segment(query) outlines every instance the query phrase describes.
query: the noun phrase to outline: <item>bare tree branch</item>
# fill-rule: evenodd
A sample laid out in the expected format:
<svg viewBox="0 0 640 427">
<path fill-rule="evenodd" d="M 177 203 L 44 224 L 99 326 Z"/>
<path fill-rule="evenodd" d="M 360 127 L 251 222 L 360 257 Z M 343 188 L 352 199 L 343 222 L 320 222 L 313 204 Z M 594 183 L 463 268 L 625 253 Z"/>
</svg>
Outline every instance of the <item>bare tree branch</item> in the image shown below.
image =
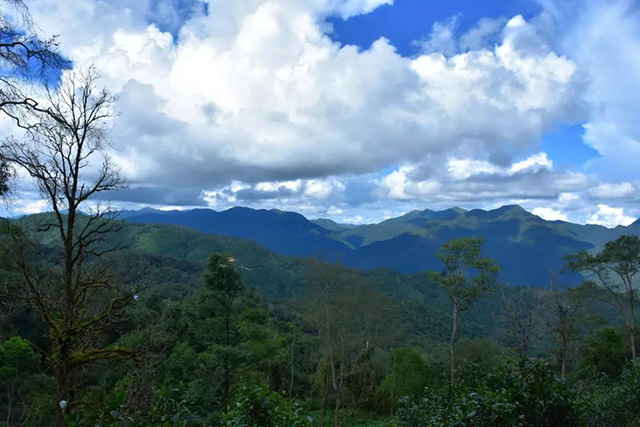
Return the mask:
<svg viewBox="0 0 640 427">
<path fill-rule="evenodd" d="M 23 233 L 16 254 L 16 264 L 22 273 L 25 292 L 23 296 L 48 324 L 53 350 L 49 356 L 54 368 L 57 385 L 57 399 L 67 401 L 66 411 L 70 408 L 75 392 L 81 381 L 78 373 L 88 365 L 98 360 L 131 356 L 131 350 L 106 345 L 105 338 L 107 332 L 123 319 L 124 310 L 135 301 L 139 286 L 122 286 L 103 256 L 121 249 L 116 245 L 110 244 L 108 236 L 118 231 L 121 226 L 113 217 L 110 206 L 87 207 L 86 212 L 82 210 L 90 199 L 101 193 L 120 188 L 124 185 L 118 170 L 105 152 L 111 127 L 110 121 L 115 115 L 112 108 L 116 98 L 107 91 L 97 89 L 98 74 L 92 67 L 87 70 L 67 73 L 57 91 L 47 89 L 47 104 L 31 112 L 28 132 L 22 140 L 11 139 L 2 144 L 0 153 L 5 161 L 27 172 L 36 183 L 43 198 L 48 201 L 54 214 L 43 217 L 43 223 L 36 225 L 35 236 L 53 233 L 59 245 L 55 256 L 39 257 L 39 251 L 29 247 L 28 239 Z M 66 425 L 63 412 L 58 412 L 56 420 L 58 426 Z M 48 266 L 49 276 L 45 277 L 36 273 Z M 96 163 L 101 164 L 99 168 L 92 168 Z"/>
</svg>

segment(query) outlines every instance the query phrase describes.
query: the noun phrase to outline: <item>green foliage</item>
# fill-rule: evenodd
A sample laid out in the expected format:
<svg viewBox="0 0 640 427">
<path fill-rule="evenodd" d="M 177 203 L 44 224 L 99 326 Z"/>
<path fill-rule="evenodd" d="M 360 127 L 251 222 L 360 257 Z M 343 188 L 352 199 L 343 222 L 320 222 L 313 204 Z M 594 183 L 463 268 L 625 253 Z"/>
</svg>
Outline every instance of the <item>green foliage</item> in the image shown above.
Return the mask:
<svg viewBox="0 0 640 427">
<path fill-rule="evenodd" d="M 395 425 L 399 427 L 500 426 L 566 426 L 575 425 L 575 416 L 572 404 L 572 394 L 566 384 L 557 378 L 548 365 L 540 361 L 522 360 L 517 363 L 509 362 L 488 374 L 476 368 L 463 371 L 459 378 L 440 388 L 428 388 L 425 397 L 420 399 L 403 399 Z"/>
<path fill-rule="evenodd" d="M 390 371 L 386 376 L 380 385 L 380 390 L 388 404 L 392 408 L 399 399 L 403 397 L 416 397 L 422 394 L 429 383 L 433 381 L 435 374 L 429 364 L 421 353 L 415 349 L 407 348 L 397 348 L 391 350 L 389 357 Z"/>
<path fill-rule="evenodd" d="M 238 391 L 239 397 L 234 407 L 222 415 L 222 426 L 227 427 L 279 427 L 283 426 L 292 427 L 312 427 L 311 419 L 303 414 L 301 409 L 297 403 L 289 401 L 279 394 L 270 390 L 267 386 L 245 386 Z"/>
<path fill-rule="evenodd" d="M 585 381 L 592 379 L 598 378 L 599 375 L 603 375 L 610 379 L 617 378 L 622 372 L 628 356 L 628 347 L 623 332 L 619 329 L 609 327 L 605 327 L 597 330 L 585 338 L 579 348 L 579 352 L 577 360 L 577 368 L 574 376 L 578 379 Z"/>
<path fill-rule="evenodd" d="M 51 397 L 53 393 L 53 386 L 51 378 L 39 372 L 41 364 L 40 356 L 35 352 L 31 344 L 24 338 L 17 336 L 8 339 L 0 344 L 0 391 L 0 419 L 6 420 L 9 425 L 17 425 L 36 426 L 48 419 L 51 408 Z"/>
<path fill-rule="evenodd" d="M 301 286 L 309 282 L 308 265 L 299 260 L 273 255 L 246 241 L 194 234 L 189 230 L 169 226 L 125 225 L 117 238 L 134 245 L 110 260 L 125 281 L 149 283 L 123 321 L 103 337 L 108 343 L 138 350 L 134 360 L 103 363 L 84 372 L 69 422 L 76 426 L 215 426 L 310 425 L 300 406 L 289 402 L 300 401 L 317 422 L 323 412 L 325 425 L 332 425 L 336 395 L 341 399 L 341 426 L 387 426 L 393 412 L 398 426 L 572 425 L 599 426 L 631 426 L 637 410 L 638 372 L 624 367 L 629 354 L 620 319 L 605 304 L 593 306 L 612 326 L 590 332 L 592 326 L 580 321 L 576 329 L 567 384 L 557 379 L 551 367 L 541 362 L 503 363 L 512 354 L 499 344 L 504 298 L 518 304 L 521 292 L 505 287 L 503 297 L 492 294 L 478 300 L 461 315 L 464 326 L 456 349 L 462 368 L 455 382 L 448 382 L 446 372 L 450 304 L 446 291 L 424 274 L 405 276 L 386 269 L 360 273 L 342 267 L 312 283 L 319 286 L 332 280 L 331 297 L 323 300 L 311 292 L 306 299 L 282 297 L 300 294 Z M 52 409 L 51 372 L 26 339 L 14 338 L 3 342 L 0 353 L 0 387 L 16 389 L 11 424 L 48 426 Z M 39 326 L 16 306 L 3 323 L 3 337 L 25 332 L 24 337 L 42 349 L 49 345 Z M 476 269 L 464 267 L 462 250 L 460 267 L 466 281 L 460 294 L 463 298 L 481 296 L 464 290 L 482 282 Z M 333 389 L 327 343 L 332 345 L 338 380 L 341 368 L 343 385 L 338 394 Z M 1 256 L 0 277 L 10 285 L 19 285 L 9 263 Z M 533 353 L 553 360 L 552 341 L 536 342 Z M 584 286 L 577 291 L 592 304 L 605 290 Z M 0 392 L 0 419 L 6 419 L 7 400 Z M 328 319 L 331 339 L 317 335 Z M 227 254 L 206 255 L 208 249 L 230 250 Z M 400 334 L 393 334 L 396 319 L 401 327 Z M 225 394 L 225 377 L 230 388 Z"/>
<path fill-rule="evenodd" d="M 636 311 L 638 304 L 638 293 L 635 279 L 640 270 L 640 237 L 624 235 L 613 241 L 606 243 L 604 249 L 599 253 L 595 255 L 582 251 L 575 255 L 566 257 L 567 266 L 573 271 L 577 271 L 589 276 L 589 279 L 593 280 L 608 291 L 610 298 L 618 308 L 627 328 L 630 342 L 630 346 L 633 362 L 637 361 L 638 357 L 635 339 L 636 327 Z"/>
<path fill-rule="evenodd" d="M 511 353 L 507 348 L 499 346 L 492 339 L 475 339 L 473 340 L 462 340 L 457 346 L 457 354 L 462 364 L 476 365 L 485 371 L 489 372 L 501 364 Z"/>
<path fill-rule="evenodd" d="M 204 286 L 204 298 L 212 298 L 220 307 L 225 308 L 231 306 L 237 297 L 243 293 L 244 289 L 244 285 L 240 274 L 234 264 L 234 260 L 231 255 L 214 253 L 209 256 L 207 261 L 206 270 L 203 276 Z"/>
<path fill-rule="evenodd" d="M 460 311 L 468 309 L 469 305 L 492 291 L 496 290 L 496 280 L 499 267 L 495 261 L 490 258 L 481 256 L 481 249 L 484 239 L 480 238 L 465 238 L 452 240 L 442 245 L 435 256 L 443 263 L 443 272 L 431 272 L 430 279 L 443 287 L 454 304 L 458 305 Z"/>
<path fill-rule="evenodd" d="M 577 402 L 580 414 L 580 425 L 586 427 L 610 426 L 617 427 L 629 427 L 636 426 L 640 412 L 640 364 L 629 363 L 625 367 L 619 380 L 612 385 L 609 381 L 603 381 L 592 392 L 583 392 Z"/>
<path fill-rule="evenodd" d="M 181 394 L 180 388 L 164 388 L 155 391 L 155 402 L 150 411 L 147 421 L 149 425 L 161 427 L 168 427 L 187 426 L 196 424 L 197 418 L 195 414 L 189 407 L 188 402 Z"/>
</svg>

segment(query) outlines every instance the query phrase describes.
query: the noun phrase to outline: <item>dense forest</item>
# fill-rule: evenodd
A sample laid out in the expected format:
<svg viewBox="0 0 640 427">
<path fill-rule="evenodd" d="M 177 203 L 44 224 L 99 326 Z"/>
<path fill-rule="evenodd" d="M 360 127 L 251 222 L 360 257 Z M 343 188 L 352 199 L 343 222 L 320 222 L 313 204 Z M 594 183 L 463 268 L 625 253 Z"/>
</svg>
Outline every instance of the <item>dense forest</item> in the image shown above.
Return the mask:
<svg viewBox="0 0 640 427">
<path fill-rule="evenodd" d="M 388 269 L 356 270 L 334 261 L 275 254 L 257 243 L 228 236 L 210 235 L 175 225 L 124 222 L 106 200 L 125 184 L 107 151 L 116 97 L 99 86 L 99 74 L 92 67 L 65 72 L 57 89 L 47 90 L 43 100 L 36 103 L 13 78 L 0 78 L 0 108 L 24 133 L 21 138 L 6 137 L 0 147 L 0 191 L 10 196 L 11 176 L 19 170 L 33 180 L 51 212 L 1 220 L 0 227 L 0 423 L 6 426 L 336 426 L 637 426 L 640 409 L 640 365 L 638 361 L 637 278 L 640 268 L 640 237 L 623 234 L 590 251 L 578 250 L 556 261 L 562 271 L 535 272 L 549 283 L 544 287 L 517 287 L 502 280 L 501 271 L 509 268 L 487 254 L 485 239 L 471 234 L 446 240 L 429 254 L 429 266 L 412 275 Z M 33 84 L 30 68 L 37 62 L 45 68 L 60 61 L 55 40 L 41 41 L 30 24 L 14 29 L 2 14 L 2 65 Z M 537 253 L 559 254 L 558 247 L 541 247 Z M 581 277 L 578 286 L 567 286 L 564 277 Z"/>
<path fill-rule="evenodd" d="M 622 238 L 607 245 L 599 255 L 579 254 L 566 260 L 567 269 L 595 268 L 606 282 L 599 283 L 595 274 L 578 288 L 560 289 L 561 273 L 551 277 L 549 288 L 516 288 L 493 281 L 494 261 L 480 256 L 481 240 L 460 239 L 442 248 L 443 270 L 409 277 L 386 270 L 359 272 L 334 264 L 275 255 L 251 242 L 201 234 L 176 226 L 129 224 L 108 219 L 115 227 L 99 246 L 105 248 L 119 242 L 124 248 L 92 260 L 91 274 L 109 267 L 109 280 L 128 295 L 127 303 L 96 336 L 92 331 L 79 331 L 83 339 L 93 338 L 92 342 L 75 341 L 74 353 L 91 360 L 73 372 L 67 399 L 58 399 L 55 342 L 51 327 L 23 292 L 25 276 L 15 254 L 26 247 L 34 277 L 46 282 L 48 298 L 56 288 L 62 247 L 51 230 L 41 231 L 54 217 L 45 213 L 5 223 L 3 231 L 2 273 L 7 292 L 3 298 L 1 363 L 3 388 L 2 417 L 8 425 L 53 425 L 52 413 L 64 402 L 65 425 L 245 425 L 249 426 L 336 425 L 454 426 L 459 425 L 634 425 L 639 403 L 640 373 L 633 361 L 630 318 L 625 316 L 634 305 L 624 306 L 624 284 L 614 277 L 622 266 L 632 277 L 638 266 L 638 238 Z M 459 337 L 454 337 L 456 368 L 451 367 L 452 318 L 459 302 Z M 104 306 L 94 298 L 77 307 L 89 318 Z M 90 219 L 80 214 L 80 224 Z M 467 273 L 457 276 L 458 266 Z"/>
</svg>

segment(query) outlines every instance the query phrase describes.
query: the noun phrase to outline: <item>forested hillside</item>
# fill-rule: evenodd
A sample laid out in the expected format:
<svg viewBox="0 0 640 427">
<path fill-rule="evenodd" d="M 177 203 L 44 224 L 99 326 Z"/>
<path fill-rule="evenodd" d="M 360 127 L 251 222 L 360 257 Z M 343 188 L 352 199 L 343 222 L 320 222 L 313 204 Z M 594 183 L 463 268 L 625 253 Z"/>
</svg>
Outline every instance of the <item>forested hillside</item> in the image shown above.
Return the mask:
<svg viewBox="0 0 640 427">
<path fill-rule="evenodd" d="M 640 183 L 637 174 L 640 49 L 640 3 L 629 1 L 430 2 L 422 0 L 156 0 L 150 1 L 0 0 L 0 427 L 640 427 Z M 295 212 L 251 207 L 275 207 L 328 217 L 311 219 Z M 379 223 L 361 224 L 363 218 L 389 218 Z M 186 209 L 204 205 L 227 210 Z"/>
<path fill-rule="evenodd" d="M 302 215 L 290 212 L 258 210 L 235 208 L 222 212 L 205 209 L 186 211 L 125 211 L 121 218 L 136 223 L 159 223 L 183 225 L 205 233 L 237 237 L 252 240 L 279 254 L 316 257 L 329 261 L 339 261 L 350 267 L 362 270 L 386 268 L 409 274 L 427 271 L 439 267 L 433 255 L 438 247 L 451 239 L 469 236 L 482 237 L 486 239 L 485 252 L 503 265 L 502 280 L 513 286 L 547 286 L 549 270 L 562 271 L 562 256 L 582 250 L 600 250 L 607 241 L 613 240 L 624 234 L 640 235 L 640 224 L 636 223 L 626 227 L 619 226 L 613 229 L 595 225 L 580 225 L 559 221 L 547 221 L 526 211 L 518 206 L 505 206 L 493 211 L 452 209 L 439 212 L 429 210 L 417 211 L 376 224 L 349 226 L 335 223 L 325 220 L 309 221 Z M 581 276 L 567 272 L 564 281 L 572 285 L 580 284 Z"/>
<path fill-rule="evenodd" d="M 181 226 L 119 222 L 117 228 L 101 246 L 119 245 L 122 249 L 103 257 L 121 284 L 138 288 L 135 304 L 127 310 L 128 314 L 105 336 L 107 345 L 131 349 L 137 356 L 102 362 L 81 375 L 80 399 L 75 405 L 79 426 L 89 422 L 112 426 L 114 416 L 126 423 L 160 425 L 162 417 L 176 417 L 188 425 L 227 425 L 256 404 L 276 427 L 290 421 L 278 421 L 279 411 L 299 423 L 329 421 L 335 401 L 326 359 L 327 342 L 318 317 L 326 307 L 337 310 L 330 319 L 341 343 L 340 357 L 353 371 L 344 375 L 344 389 L 340 389 L 344 425 L 411 425 L 431 411 L 442 417 L 442 411 L 460 410 L 459 404 L 482 412 L 473 425 L 483 425 L 489 406 L 520 398 L 512 396 L 495 396 L 496 402 L 463 403 L 446 399 L 420 402 L 423 387 L 431 387 L 436 395 L 447 382 L 448 349 L 451 331 L 450 302 L 446 289 L 433 282 L 429 274 L 405 275 L 386 269 L 359 272 L 290 256 L 276 255 L 256 243 L 240 239 L 203 234 Z M 576 391 L 557 389 L 552 376 L 559 362 L 554 328 L 554 293 L 549 275 L 547 289 L 502 286 L 460 314 L 457 353 L 460 365 L 456 393 L 461 397 L 484 386 L 487 393 L 510 376 L 535 375 L 536 391 L 527 405 L 571 405 L 571 409 L 553 406 L 565 417 L 579 417 L 580 406 L 594 399 L 609 399 L 605 396 L 570 395 Z M 567 349 L 568 380 L 575 386 L 598 386 L 594 375 L 606 375 L 610 383 L 620 376 L 628 355 L 622 319 L 615 308 L 604 303 L 607 292 L 584 285 L 566 294 L 574 325 Z M 4 365 L 15 373 L 10 386 L 18 401 L 10 416 L 32 425 L 42 425 L 48 412 L 48 386 L 53 380 L 46 367 L 48 363 L 29 343 L 43 349 L 48 347 L 44 325 L 24 306 L 16 303 L 3 321 L 3 333 L 12 338 L 4 343 Z M 55 253 L 59 245 L 54 232 L 40 230 L 54 218 L 48 213 L 20 218 L 14 223 L 38 242 L 44 252 Z M 5 282 L 19 286 L 20 277 L 12 263 L 11 245 L 5 247 L 3 267 Z M 237 289 L 222 300 L 215 297 L 225 282 L 219 268 L 235 270 Z M 227 309 L 233 338 L 226 338 L 216 319 Z M 316 286 L 332 282 L 333 302 L 325 301 Z M 499 412 L 500 425 L 509 425 L 515 418 Z M 231 401 L 237 402 L 238 410 L 221 414 Z M 222 370 L 215 368 L 216 360 L 230 364 Z M 375 325 L 375 330 L 361 330 L 363 323 Z M 302 406 L 289 406 L 289 397 L 295 398 Z M 428 425 L 458 425 L 450 420 Z M 563 283 L 563 275 L 556 274 L 553 283 Z M 482 372 L 492 372 L 484 385 Z M 579 399 L 584 399 L 560 404 L 559 399 Z M 210 259 L 212 253 L 227 254 Z M 357 343 L 368 339 L 364 348 Z"/>
</svg>

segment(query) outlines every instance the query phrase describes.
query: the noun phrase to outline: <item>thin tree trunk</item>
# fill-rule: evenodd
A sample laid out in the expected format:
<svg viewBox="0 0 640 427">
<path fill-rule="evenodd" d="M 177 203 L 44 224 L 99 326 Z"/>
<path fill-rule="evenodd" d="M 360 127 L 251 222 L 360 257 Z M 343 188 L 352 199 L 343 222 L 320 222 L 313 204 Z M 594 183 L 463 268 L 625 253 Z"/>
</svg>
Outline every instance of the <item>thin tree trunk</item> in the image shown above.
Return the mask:
<svg viewBox="0 0 640 427">
<path fill-rule="evenodd" d="M 633 290 L 629 293 L 630 311 L 630 339 L 631 343 L 632 359 L 635 364 L 637 361 L 637 356 L 635 338 L 635 309 L 634 311 L 635 300 Z M 630 280 L 630 286 L 629 284 L 630 290 L 632 285 Z"/>
<path fill-rule="evenodd" d="M 450 345 L 451 367 L 451 379 L 455 379 L 457 367 L 456 360 L 456 343 L 458 323 L 458 317 L 459 309 L 457 304 L 454 304 L 453 317 L 453 321 L 451 338 Z"/>
<path fill-rule="evenodd" d="M 325 367 L 323 370 L 323 377 L 322 400 L 321 404 L 320 423 L 320 427 L 324 427 L 324 422 L 326 414 L 327 407 L 327 403 L 329 391 L 329 374 Z"/>
<path fill-rule="evenodd" d="M 291 351 L 291 361 L 290 359 L 291 369 L 290 381 L 289 390 L 289 398 L 291 401 L 292 397 L 294 382 L 294 351 L 295 339 L 292 340 Z"/>
<path fill-rule="evenodd" d="M 561 353 L 561 377 L 563 381 L 566 381 L 566 373 L 567 353 L 567 345 L 566 340 L 563 339 Z"/>
<path fill-rule="evenodd" d="M 634 363 L 637 362 L 637 356 L 635 338 L 635 328 L 632 321 L 632 325 L 630 333 L 630 338 L 632 355 L 632 359 Z"/>
<path fill-rule="evenodd" d="M 336 393 L 335 401 L 334 418 L 334 427 L 339 427 L 340 425 L 340 407 L 341 403 L 340 392 Z"/>
<path fill-rule="evenodd" d="M 231 369 L 229 365 L 228 355 L 225 356 L 224 365 L 223 393 L 223 401 L 225 408 L 229 401 L 230 397 Z M 231 314 L 229 309 L 225 314 L 225 346 L 227 350 L 230 348 L 230 330 Z"/>
<path fill-rule="evenodd" d="M 8 404 L 6 422 L 6 426 L 9 427 L 11 424 L 12 407 L 13 397 L 12 399 L 13 391 L 13 386 L 10 386 L 8 390 L 7 389 Z"/>
<path fill-rule="evenodd" d="M 336 402 L 335 406 L 334 417 L 334 427 L 339 427 L 339 418 L 340 396 L 340 389 L 337 376 L 335 362 L 334 354 L 332 349 L 330 349 L 329 353 L 330 369 L 331 367 L 332 384 Z"/>
<path fill-rule="evenodd" d="M 391 413 L 392 417 L 394 415 L 395 407 L 395 397 L 396 381 L 397 377 L 396 364 L 395 356 L 393 359 L 393 383 L 391 391 Z"/>
</svg>

